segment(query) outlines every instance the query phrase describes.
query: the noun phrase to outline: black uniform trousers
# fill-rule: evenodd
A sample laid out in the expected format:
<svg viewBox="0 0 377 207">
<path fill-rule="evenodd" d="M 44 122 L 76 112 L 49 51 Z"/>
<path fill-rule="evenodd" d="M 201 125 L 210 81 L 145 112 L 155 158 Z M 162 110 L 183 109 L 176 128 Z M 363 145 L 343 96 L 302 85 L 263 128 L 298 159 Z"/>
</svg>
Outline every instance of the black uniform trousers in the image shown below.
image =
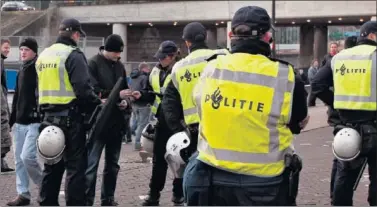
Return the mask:
<svg viewBox="0 0 377 207">
<path fill-rule="evenodd" d="M 86 173 L 86 183 L 87 187 L 86 191 L 87 199 L 87 205 L 93 205 L 95 197 L 95 190 L 97 177 L 97 173 L 100 159 L 104 148 L 105 148 L 105 164 L 103 172 L 102 186 L 101 193 L 101 202 L 107 203 L 114 199 L 114 195 L 116 187 L 117 178 L 120 167 L 118 163 L 119 161 L 122 143 L 123 136 L 121 130 L 110 130 L 108 135 L 98 140 L 94 140 L 88 144 L 88 167 Z"/>
<path fill-rule="evenodd" d="M 62 160 L 56 164 L 52 165 L 44 164 L 43 176 L 39 194 L 39 204 L 42 206 L 59 206 L 59 201 L 58 201 L 61 183 L 65 171 L 66 169 L 65 192 L 66 206 L 83 206 L 86 204 L 85 187 L 85 171 L 87 167 L 86 137 L 83 119 L 80 118 L 76 119 L 72 116 L 70 127 L 58 126 L 64 131 L 66 145 L 64 154 Z M 41 131 L 50 124 L 45 121 L 41 124 L 40 131 Z"/>
<path fill-rule="evenodd" d="M 159 197 L 160 193 L 163 189 L 166 181 L 166 177 L 168 168 L 168 165 L 164 157 L 166 150 L 166 146 L 168 139 L 174 134 L 169 128 L 164 118 L 159 118 L 156 127 L 155 139 L 154 144 L 152 175 L 150 181 L 149 188 L 150 186 L 150 195 Z M 173 179 L 173 196 L 178 197 L 183 197 L 183 190 L 182 185 L 183 179 Z M 161 114 L 160 112 L 160 116 L 164 116 Z"/>
<path fill-rule="evenodd" d="M 356 181 L 362 167 L 363 159 L 367 157 L 370 185 L 369 183 L 368 200 L 370 206 L 376 206 L 377 204 L 377 149 L 375 148 L 365 156 L 361 156 L 353 161 L 347 162 L 337 160 L 337 168 L 332 201 L 334 206 L 353 206 L 353 193 L 354 195 L 353 186 Z"/>
</svg>

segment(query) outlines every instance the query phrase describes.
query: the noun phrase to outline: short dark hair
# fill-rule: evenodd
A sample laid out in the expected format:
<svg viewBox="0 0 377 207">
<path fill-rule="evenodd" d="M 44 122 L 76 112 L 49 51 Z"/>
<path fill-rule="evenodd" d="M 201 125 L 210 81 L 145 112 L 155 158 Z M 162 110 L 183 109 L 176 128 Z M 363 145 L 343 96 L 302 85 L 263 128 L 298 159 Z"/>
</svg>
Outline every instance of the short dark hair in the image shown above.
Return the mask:
<svg viewBox="0 0 377 207">
<path fill-rule="evenodd" d="M 252 29 L 250 26 L 246 25 L 237 25 L 232 31 L 234 36 L 236 36 L 233 38 L 249 38 L 256 39 L 261 37 L 267 32 L 261 32 L 260 30 Z"/>
<path fill-rule="evenodd" d="M 73 34 L 73 33 L 77 31 L 59 31 L 59 35 L 63 37 L 69 37 L 70 38 Z"/>
<path fill-rule="evenodd" d="M 5 43 L 11 44 L 11 41 L 8 39 L 2 38 L 1 41 L 1 45 L 3 45 Z"/>
</svg>

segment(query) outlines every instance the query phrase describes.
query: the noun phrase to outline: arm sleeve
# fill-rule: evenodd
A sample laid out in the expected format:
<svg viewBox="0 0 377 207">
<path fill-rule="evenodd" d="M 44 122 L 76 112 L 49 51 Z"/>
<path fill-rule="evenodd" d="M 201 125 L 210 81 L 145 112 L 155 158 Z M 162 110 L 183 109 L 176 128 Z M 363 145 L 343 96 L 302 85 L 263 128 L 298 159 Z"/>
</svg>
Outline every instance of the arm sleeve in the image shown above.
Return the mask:
<svg viewBox="0 0 377 207">
<path fill-rule="evenodd" d="M 13 97 L 12 106 L 11 114 L 9 118 L 9 124 L 11 128 L 12 128 L 12 127 L 16 120 L 17 107 L 17 103 L 19 94 L 18 89 L 18 81 L 19 77 L 17 74 L 16 83 L 15 92 Z"/>
<path fill-rule="evenodd" d="M 93 88 L 90 82 L 89 68 L 85 57 L 83 53 L 76 50 L 71 53 L 67 59 L 66 63 L 65 63 L 69 78 L 71 84 L 73 88 L 75 94 L 80 105 L 81 104 L 89 104 L 93 107 L 101 103 L 100 99 L 95 93 Z"/>
<path fill-rule="evenodd" d="M 300 122 L 306 118 L 308 114 L 308 110 L 306 102 L 307 94 L 306 90 L 305 89 L 305 85 L 303 81 L 301 80 L 300 76 L 296 75 L 295 80 L 295 84 L 293 94 L 292 110 L 290 122 L 289 122 L 288 126 L 293 134 L 298 134 L 301 132 L 301 128 L 299 125 Z"/>
<path fill-rule="evenodd" d="M 311 84 L 311 90 L 313 94 L 314 94 L 327 105 L 329 106 L 333 106 L 334 97 L 334 93 L 329 88 L 333 86 L 333 76 L 331 67 L 331 63 L 332 62 L 328 61 L 324 64 L 324 66 L 320 68 L 316 75 L 315 75 Z"/>
<path fill-rule="evenodd" d="M 183 107 L 181 103 L 181 99 L 180 95 L 178 91 L 175 87 L 172 81 L 170 81 L 166 89 L 164 94 L 164 98 L 162 100 L 161 106 L 163 109 L 165 119 L 169 128 L 175 133 L 182 131 L 185 129 L 182 125 L 181 122 L 184 118 L 183 113 Z"/>
<path fill-rule="evenodd" d="M 142 95 L 139 100 L 153 104 L 151 103 L 153 103 L 155 99 L 155 95 L 151 94 L 153 93 L 148 93 L 148 91 L 152 91 L 153 90 L 150 85 L 148 76 L 144 76 L 146 77 L 141 81 L 141 88 L 140 92 Z"/>
</svg>

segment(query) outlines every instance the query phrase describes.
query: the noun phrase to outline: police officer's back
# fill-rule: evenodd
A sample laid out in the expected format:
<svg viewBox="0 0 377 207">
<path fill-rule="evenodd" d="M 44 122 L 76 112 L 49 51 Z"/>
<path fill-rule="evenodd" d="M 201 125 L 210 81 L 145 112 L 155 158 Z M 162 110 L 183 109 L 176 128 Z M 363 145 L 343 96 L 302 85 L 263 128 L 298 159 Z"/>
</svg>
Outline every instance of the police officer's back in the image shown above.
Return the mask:
<svg viewBox="0 0 377 207">
<path fill-rule="evenodd" d="M 268 59 L 271 52 L 269 42 L 272 34 L 268 32 L 271 27 L 270 18 L 266 10 L 259 7 L 243 7 L 237 11 L 232 21 L 232 54 L 218 57 L 207 65 L 195 90 L 195 97 L 200 117 L 200 129 L 198 145 L 199 156 L 195 159 L 191 159 L 186 169 L 184 186 L 188 205 L 289 205 L 288 199 L 289 191 L 286 172 L 285 155 L 292 153 L 290 146 L 293 140 L 293 133 L 300 133 L 299 123 L 305 119 L 307 112 L 304 84 L 295 75 L 292 66 L 284 62 Z"/>
<path fill-rule="evenodd" d="M 185 25 L 183 32 L 183 38 L 190 53 L 186 57 L 175 64 L 172 70 L 172 80 L 167 86 L 161 106 L 162 106 L 167 123 L 169 127 L 175 134 L 186 130 L 186 127 L 190 132 L 191 140 L 188 153 L 183 160 L 187 161 L 190 152 L 196 150 L 198 132 L 199 116 L 195 107 L 192 94 L 195 86 L 198 81 L 203 70 L 207 64 L 208 59 L 214 59 L 219 55 L 225 55 L 230 53 L 225 49 L 221 49 L 215 50 L 209 49 L 205 42 L 206 38 L 206 29 L 200 22 L 193 22 Z"/>
<path fill-rule="evenodd" d="M 376 155 L 377 151 L 376 142 L 377 130 L 376 126 L 377 94 L 377 78 L 376 63 L 377 65 L 376 54 L 377 26 L 376 21 L 368 21 L 360 28 L 360 36 L 356 46 L 342 51 L 333 57 L 331 62 L 334 90 L 333 103 L 334 109 L 338 111 L 342 123 L 345 127 L 355 129 L 360 134 L 362 138 L 360 150 L 360 154 L 356 159 L 345 161 L 340 161 L 337 170 L 337 176 L 333 194 L 333 205 L 352 205 L 353 190 L 353 186 L 356 181 L 362 167 L 361 163 L 366 159 L 368 166 L 370 182 L 369 189 L 368 201 L 370 205 L 377 205 L 377 166 Z M 322 98 L 331 103 L 331 94 L 327 97 Z"/>
<path fill-rule="evenodd" d="M 85 32 L 81 28 L 80 22 L 75 19 L 66 19 L 60 24 L 59 31 L 59 36 L 55 44 L 44 50 L 40 55 L 36 64 L 36 68 L 38 76 L 39 102 L 44 118 L 41 129 L 49 125 L 53 125 L 57 126 L 64 131 L 65 139 L 65 152 L 63 158 L 57 164 L 51 165 L 45 164 L 44 168 L 43 179 L 40 189 L 40 205 L 58 205 L 59 190 L 62 177 L 65 170 L 67 171 L 65 184 L 66 188 L 65 196 L 66 200 L 66 205 L 85 205 L 85 172 L 87 165 L 87 160 L 85 144 L 86 140 L 85 131 L 82 114 L 88 111 L 83 109 L 94 109 L 96 105 L 101 103 L 100 99 L 95 95 L 89 79 L 87 62 L 85 56 L 77 46 L 80 36 L 85 36 Z"/>
</svg>

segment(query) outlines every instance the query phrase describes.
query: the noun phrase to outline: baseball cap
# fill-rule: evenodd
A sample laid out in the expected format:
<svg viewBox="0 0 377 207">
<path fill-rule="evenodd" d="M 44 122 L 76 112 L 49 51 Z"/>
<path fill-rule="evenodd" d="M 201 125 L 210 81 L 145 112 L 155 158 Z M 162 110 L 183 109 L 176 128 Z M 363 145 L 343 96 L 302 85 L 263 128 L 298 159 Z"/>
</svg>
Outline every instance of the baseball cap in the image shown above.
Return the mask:
<svg viewBox="0 0 377 207">
<path fill-rule="evenodd" d="M 271 28 L 274 29 L 271 23 L 271 19 L 269 15 L 265 9 L 257 6 L 247 6 L 241 8 L 237 10 L 232 20 L 231 24 L 232 32 L 237 26 L 241 25 L 245 25 L 248 26 L 253 29 L 257 29 L 255 35 L 259 35 L 264 33 L 271 29 Z M 253 30 L 252 33 L 254 32 Z"/>
<path fill-rule="evenodd" d="M 86 34 L 82 29 L 81 25 L 79 21 L 73 18 L 69 18 L 71 19 L 64 19 L 61 23 L 59 27 L 59 30 L 62 31 L 76 31 L 80 33 L 81 35 L 85 37 L 86 35 Z"/>
<path fill-rule="evenodd" d="M 361 26 L 360 31 L 360 37 L 365 37 L 369 35 L 371 33 L 377 33 L 377 22 L 375 21 L 369 21 L 365 23 Z"/>
<path fill-rule="evenodd" d="M 176 44 L 172 41 L 170 41 L 169 40 L 161 43 L 158 50 L 154 56 L 155 58 L 159 59 L 163 59 L 167 56 L 171 54 L 176 53 L 178 50 L 178 48 Z"/>
<path fill-rule="evenodd" d="M 183 39 L 192 42 L 202 42 L 206 40 L 207 33 L 206 29 L 201 23 L 197 22 L 191 22 L 184 27 L 183 34 Z"/>
</svg>

